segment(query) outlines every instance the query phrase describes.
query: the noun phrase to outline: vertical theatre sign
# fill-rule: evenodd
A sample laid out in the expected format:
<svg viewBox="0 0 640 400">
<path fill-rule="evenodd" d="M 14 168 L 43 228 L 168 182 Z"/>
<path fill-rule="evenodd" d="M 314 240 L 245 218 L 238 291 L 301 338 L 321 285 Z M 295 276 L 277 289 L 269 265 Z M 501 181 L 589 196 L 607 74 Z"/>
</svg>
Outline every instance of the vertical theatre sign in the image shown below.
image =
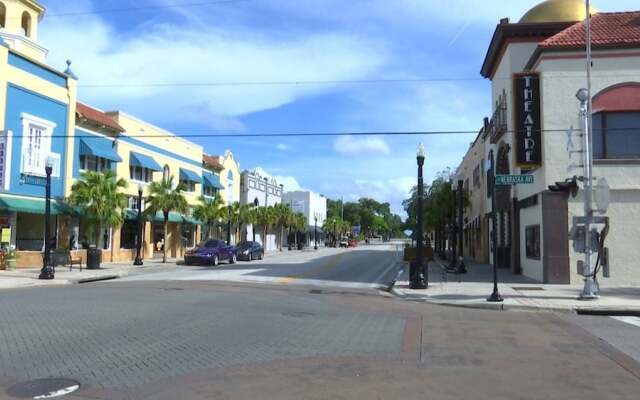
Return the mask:
<svg viewBox="0 0 640 400">
<path fill-rule="evenodd" d="M 540 98 L 540 81 L 539 74 L 535 73 L 527 73 L 525 74 L 517 74 L 514 78 L 514 84 L 515 102 L 514 106 L 515 118 L 515 129 L 516 161 L 519 166 L 525 168 L 539 167 L 542 163 L 541 105 Z"/>
</svg>

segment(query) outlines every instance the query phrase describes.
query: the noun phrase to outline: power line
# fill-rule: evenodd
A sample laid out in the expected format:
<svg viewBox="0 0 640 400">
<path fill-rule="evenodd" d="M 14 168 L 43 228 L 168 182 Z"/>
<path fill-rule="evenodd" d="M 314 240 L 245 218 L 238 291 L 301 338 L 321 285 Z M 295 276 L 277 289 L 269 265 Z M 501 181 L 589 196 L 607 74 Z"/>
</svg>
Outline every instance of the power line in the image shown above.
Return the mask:
<svg viewBox="0 0 640 400">
<path fill-rule="evenodd" d="M 151 11 L 165 9 L 199 7 L 204 6 L 228 4 L 252 1 L 253 0 L 216 0 L 212 1 L 207 1 L 190 3 L 161 5 L 140 7 L 128 7 L 108 9 L 102 9 L 90 11 L 75 11 L 47 14 L 46 18 L 55 17 L 65 17 L 89 15 L 115 13 L 136 12 Z M 21 19 L 17 17 L 13 19 Z"/>
<path fill-rule="evenodd" d="M 350 132 L 283 132 L 261 133 L 197 133 L 169 135 L 154 134 L 136 135 L 126 136 L 132 138 L 162 138 L 166 139 L 177 138 L 187 139 L 188 138 L 254 138 L 258 137 L 262 138 L 279 137 L 329 137 L 352 136 L 412 136 L 421 135 L 432 136 L 451 135 L 478 134 L 480 130 L 452 130 L 448 131 L 443 130 L 439 131 L 372 131 Z M 61 134 L 49 136 L 52 138 L 95 138 L 98 136 L 90 134 L 72 135 Z M 546 129 L 533 132 L 548 133 L 565 133 L 570 129 Z M 640 131 L 640 127 L 632 127 L 630 128 L 609 128 L 605 131 Z M 519 132 L 513 131 L 504 131 L 504 134 L 514 134 Z M 28 137 L 28 135 L 12 135 L 12 137 Z M 603 131 L 606 129 L 600 129 L 594 128 L 594 131 Z"/>
</svg>

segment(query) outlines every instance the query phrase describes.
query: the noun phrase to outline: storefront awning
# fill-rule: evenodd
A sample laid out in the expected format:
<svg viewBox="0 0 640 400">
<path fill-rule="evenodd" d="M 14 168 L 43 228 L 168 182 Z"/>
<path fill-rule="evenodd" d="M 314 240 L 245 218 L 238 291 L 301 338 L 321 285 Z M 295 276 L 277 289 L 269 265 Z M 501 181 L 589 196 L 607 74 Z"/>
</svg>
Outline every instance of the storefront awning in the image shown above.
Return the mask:
<svg viewBox="0 0 640 400">
<path fill-rule="evenodd" d="M 115 162 L 121 162 L 122 159 L 117 153 L 113 146 L 113 142 L 103 138 L 82 138 L 80 142 L 80 155 L 89 156 L 93 156 L 103 158 Z"/>
<path fill-rule="evenodd" d="M 193 171 L 186 169 L 180 168 L 180 180 L 192 182 L 197 183 L 201 183 L 202 179 L 198 174 Z"/>
<path fill-rule="evenodd" d="M 0 195 L 0 211 L 32 213 L 35 214 L 45 214 L 45 198 L 35 198 L 19 197 Z M 51 215 L 66 214 L 74 214 L 73 209 L 65 203 L 57 200 L 51 199 Z"/>
<path fill-rule="evenodd" d="M 203 181 L 205 186 L 214 187 L 212 188 L 219 189 L 224 189 L 224 188 L 220 182 L 220 177 L 211 173 L 205 172 L 203 174 Z"/>
<path fill-rule="evenodd" d="M 202 223 L 194 218 L 190 216 L 186 216 L 175 212 L 170 212 L 169 215 L 168 222 L 175 223 L 187 223 L 196 225 L 200 225 Z M 137 220 L 138 216 L 138 210 L 126 209 L 124 213 L 125 219 L 130 220 Z M 162 212 L 158 212 L 153 216 L 152 221 L 157 222 L 164 222 L 164 216 Z M 144 219 L 148 219 L 148 217 Z"/>
<path fill-rule="evenodd" d="M 138 167 L 143 167 L 155 171 L 161 171 L 162 169 L 158 163 L 152 158 L 148 156 L 134 152 L 130 152 L 130 165 Z"/>
</svg>

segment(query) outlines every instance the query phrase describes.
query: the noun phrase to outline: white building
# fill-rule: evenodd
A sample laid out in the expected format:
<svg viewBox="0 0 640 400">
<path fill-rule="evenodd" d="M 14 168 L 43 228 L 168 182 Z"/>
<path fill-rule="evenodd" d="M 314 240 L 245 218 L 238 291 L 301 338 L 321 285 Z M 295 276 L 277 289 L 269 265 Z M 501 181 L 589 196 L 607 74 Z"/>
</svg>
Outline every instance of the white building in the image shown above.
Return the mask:
<svg viewBox="0 0 640 400">
<path fill-rule="evenodd" d="M 250 171 L 246 170 L 241 173 L 240 192 L 240 204 L 251 204 L 258 207 L 273 206 L 282 203 L 283 189 L 283 185 L 278 183 L 276 179 L 267 176 L 263 176 L 257 171 Z M 266 251 L 273 251 L 278 248 L 277 241 L 277 235 L 274 233 L 268 233 L 265 241 L 262 237 L 262 232 L 259 228 L 255 233 L 256 241 L 262 244 Z M 252 240 L 254 226 L 247 226 L 247 240 Z"/>
<path fill-rule="evenodd" d="M 571 178 L 583 176 L 580 104 L 575 95 L 580 88 L 586 87 L 585 36 L 585 2 L 578 0 L 556 0 L 544 2 L 530 10 L 517 24 L 503 18 L 495 31 L 480 73 L 492 83 L 493 118 L 487 120 L 483 129 L 484 159 L 495 161 L 497 174 L 531 174 L 535 184 L 499 188 L 496 194 L 498 265 L 546 283 L 581 283 L 582 277 L 577 274 L 576 263 L 585 256 L 573 251 L 574 242 L 568 238 L 576 217 L 584 216 L 582 183 Z M 610 231 L 605 245 L 609 248 L 611 278 L 605 282 L 620 284 L 640 284 L 638 238 L 640 230 L 640 83 L 640 11 L 619 13 L 598 13 L 593 16 L 593 66 L 592 85 L 594 121 L 594 176 L 598 179 L 605 178 L 611 187 L 611 204 L 606 215 L 610 218 Z M 484 206 L 487 214 L 491 212 L 491 185 L 487 183 L 485 170 L 481 172 L 487 197 Z"/>
<path fill-rule="evenodd" d="M 282 200 L 285 204 L 289 204 L 291 208 L 294 212 L 304 214 L 307 220 L 308 228 L 308 232 L 307 239 L 309 243 L 314 240 L 313 235 L 317 225 L 318 237 L 318 244 L 323 243 L 322 236 L 323 238 L 322 229 L 327 217 L 327 198 L 322 195 L 309 191 L 301 191 L 285 192 Z"/>
</svg>

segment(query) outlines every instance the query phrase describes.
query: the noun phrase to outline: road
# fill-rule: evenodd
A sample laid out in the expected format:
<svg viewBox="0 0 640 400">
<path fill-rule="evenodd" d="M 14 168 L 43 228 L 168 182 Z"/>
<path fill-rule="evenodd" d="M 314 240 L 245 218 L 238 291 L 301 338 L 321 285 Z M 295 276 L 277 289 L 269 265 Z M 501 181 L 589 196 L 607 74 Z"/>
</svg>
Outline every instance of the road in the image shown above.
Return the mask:
<svg viewBox="0 0 640 400">
<path fill-rule="evenodd" d="M 0 293 L 0 400 L 16 394 L 35 387 L 31 381 L 44 378 L 68 378 L 80 388 L 63 399 L 363 399 L 462 399 L 479 398 L 512 399 L 571 398 L 590 399 L 635 399 L 640 389 L 640 364 L 564 316 L 547 313 L 502 312 L 445 307 L 403 301 L 374 288 L 395 272 L 390 267 L 397 254 L 390 248 L 377 247 L 372 249 L 338 250 L 279 255 L 260 263 L 217 268 L 181 267 L 137 275 L 124 280 L 59 287 L 6 290 Z"/>
<path fill-rule="evenodd" d="M 146 272 L 127 277 L 123 281 L 217 281 L 251 283 L 291 284 L 365 289 L 385 287 L 393 281 L 399 269 L 400 254 L 396 245 L 379 244 L 349 249 L 322 249 L 318 251 L 285 251 L 271 255 L 260 261 L 240 262 L 234 265 L 222 264 L 218 267 L 202 266 L 180 266 L 175 270 L 166 271 L 162 270 L 157 273 Z"/>
</svg>

